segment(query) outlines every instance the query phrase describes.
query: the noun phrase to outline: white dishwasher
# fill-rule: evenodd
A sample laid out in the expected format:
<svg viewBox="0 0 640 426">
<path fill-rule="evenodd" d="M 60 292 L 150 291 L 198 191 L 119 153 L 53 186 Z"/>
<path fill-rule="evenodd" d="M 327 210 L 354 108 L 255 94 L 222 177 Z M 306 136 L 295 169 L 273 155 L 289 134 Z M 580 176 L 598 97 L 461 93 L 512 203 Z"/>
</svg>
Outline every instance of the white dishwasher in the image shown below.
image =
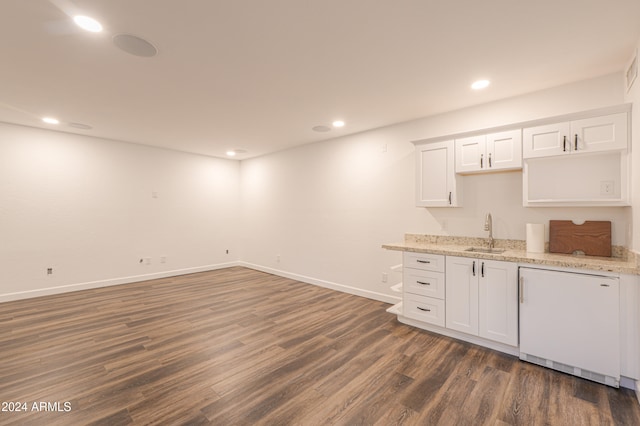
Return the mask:
<svg viewBox="0 0 640 426">
<path fill-rule="evenodd" d="M 619 277 L 604 276 L 521 267 L 519 271 L 520 277 L 520 359 L 615 387 L 619 387 L 620 373 L 619 290 Z"/>
</svg>

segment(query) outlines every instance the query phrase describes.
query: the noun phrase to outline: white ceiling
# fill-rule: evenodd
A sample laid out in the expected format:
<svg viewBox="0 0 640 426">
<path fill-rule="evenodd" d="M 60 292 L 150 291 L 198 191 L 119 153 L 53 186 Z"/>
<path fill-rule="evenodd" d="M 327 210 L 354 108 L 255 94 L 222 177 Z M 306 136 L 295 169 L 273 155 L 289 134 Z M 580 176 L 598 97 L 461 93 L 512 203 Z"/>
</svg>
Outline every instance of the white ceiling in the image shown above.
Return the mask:
<svg viewBox="0 0 640 426">
<path fill-rule="evenodd" d="M 0 0 L 0 121 L 47 128 L 222 157 L 229 148 L 247 149 L 241 159 L 300 145 L 624 70 L 640 37 L 640 0 L 621 0 L 271 0 Z M 111 39 L 117 33 L 129 33 L 148 39 L 160 52 L 153 58 L 136 57 L 116 48 Z M 67 14 L 90 14 L 104 24 L 104 32 L 95 34 L 78 29 Z M 323 134 L 310 130 L 317 125 L 330 125 L 334 119 L 343 119 L 348 125 Z M 468 86 L 478 78 L 489 78 L 493 84 L 483 92 L 472 92 Z M 55 116 L 62 121 L 57 127 L 40 122 L 41 116 Z M 91 130 L 80 130 L 69 126 L 70 121 L 90 125 Z"/>
</svg>

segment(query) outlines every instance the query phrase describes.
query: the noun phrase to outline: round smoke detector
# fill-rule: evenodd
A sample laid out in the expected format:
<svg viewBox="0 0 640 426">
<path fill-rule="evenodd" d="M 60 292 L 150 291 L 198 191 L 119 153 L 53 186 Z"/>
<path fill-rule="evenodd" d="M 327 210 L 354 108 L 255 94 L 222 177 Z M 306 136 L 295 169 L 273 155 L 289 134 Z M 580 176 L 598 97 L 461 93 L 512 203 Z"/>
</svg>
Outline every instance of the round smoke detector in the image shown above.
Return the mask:
<svg viewBox="0 0 640 426">
<path fill-rule="evenodd" d="M 151 57 L 156 56 L 158 52 L 157 48 L 147 41 L 141 38 L 131 34 L 121 33 L 123 34 L 116 34 L 113 39 L 114 44 L 120 49 L 132 55 L 143 57 Z"/>
<path fill-rule="evenodd" d="M 317 125 L 312 128 L 313 131 L 318 132 L 328 132 L 332 129 L 330 127 L 323 125 Z"/>
</svg>

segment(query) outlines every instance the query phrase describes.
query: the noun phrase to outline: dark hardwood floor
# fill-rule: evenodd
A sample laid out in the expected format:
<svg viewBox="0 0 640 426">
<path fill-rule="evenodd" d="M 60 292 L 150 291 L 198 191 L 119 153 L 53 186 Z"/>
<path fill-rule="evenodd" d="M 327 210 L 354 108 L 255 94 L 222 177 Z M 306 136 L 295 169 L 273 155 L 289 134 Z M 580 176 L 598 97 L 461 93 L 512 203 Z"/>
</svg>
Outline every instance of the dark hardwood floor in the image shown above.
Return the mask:
<svg viewBox="0 0 640 426">
<path fill-rule="evenodd" d="M 0 425 L 162 424 L 271 425 L 320 425 L 325 424 L 362 425 L 483 425 L 640 425 L 640 408 L 632 391 L 618 390 L 519 361 L 517 358 L 403 325 L 385 311 L 386 304 L 242 268 L 230 269 L 0 304 L 0 398 L 6 411 L 0 412 Z M 15 411 L 15 402 L 27 402 L 26 411 Z"/>
</svg>

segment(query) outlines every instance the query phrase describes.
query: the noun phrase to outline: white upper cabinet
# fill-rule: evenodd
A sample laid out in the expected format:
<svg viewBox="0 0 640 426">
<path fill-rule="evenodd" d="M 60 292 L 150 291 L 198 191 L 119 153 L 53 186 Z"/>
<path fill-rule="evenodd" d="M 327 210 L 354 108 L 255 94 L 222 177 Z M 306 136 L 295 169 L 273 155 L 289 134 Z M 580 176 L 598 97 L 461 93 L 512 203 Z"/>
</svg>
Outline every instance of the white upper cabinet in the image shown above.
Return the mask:
<svg viewBox="0 0 640 426">
<path fill-rule="evenodd" d="M 523 132 L 523 155 L 525 159 L 532 158 L 616 150 L 623 150 L 627 148 L 628 142 L 628 134 L 627 113 L 613 114 L 545 125 L 525 128 Z"/>
<path fill-rule="evenodd" d="M 571 133 L 573 138 L 571 147 L 574 152 L 591 152 L 627 149 L 628 143 L 628 134 L 627 113 L 620 113 L 610 115 L 579 120 L 571 122 Z"/>
<path fill-rule="evenodd" d="M 517 169 L 522 168 L 522 144 L 521 129 L 457 139 L 455 140 L 456 158 L 456 173 L 462 173 L 488 172 L 491 171 Z"/>
<path fill-rule="evenodd" d="M 567 152 L 568 139 L 570 132 L 570 124 L 566 122 L 527 128 L 523 129 L 523 158 L 531 158 L 548 156 L 561 155 Z"/>
<path fill-rule="evenodd" d="M 630 157 L 628 149 L 629 134 L 628 113 L 615 111 L 599 115 L 570 117 L 570 119 L 550 124 L 528 127 L 523 129 L 523 155 L 524 159 L 523 178 L 523 206 L 626 206 L 630 204 Z"/>
<path fill-rule="evenodd" d="M 630 206 L 631 183 L 630 126 L 629 113 L 632 105 L 625 104 L 602 109 L 582 112 L 519 123 L 512 123 L 499 127 L 460 134 L 421 140 L 413 142 L 416 147 L 416 205 L 422 207 L 462 207 L 462 182 L 464 175 L 509 170 L 523 170 L 523 205 L 532 207 L 555 206 Z"/>
<path fill-rule="evenodd" d="M 522 169 L 522 133 L 520 128 L 516 130 L 494 133 L 487 135 L 487 140 L 488 166 L 490 170 Z"/>
<path fill-rule="evenodd" d="M 455 140 L 456 164 L 455 168 L 457 173 L 472 172 L 481 170 L 484 168 L 484 164 L 486 153 L 486 137 L 482 135 L 480 136 L 476 136 L 458 139 Z"/>
<path fill-rule="evenodd" d="M 449 141 L 435 142 L 421 144 L 416 141 L 416 205 L 420 207 L 456 207 L 462 204 L 462 186 L 458 181 L 455 171 L 454 140 Z"/>
</svg>

